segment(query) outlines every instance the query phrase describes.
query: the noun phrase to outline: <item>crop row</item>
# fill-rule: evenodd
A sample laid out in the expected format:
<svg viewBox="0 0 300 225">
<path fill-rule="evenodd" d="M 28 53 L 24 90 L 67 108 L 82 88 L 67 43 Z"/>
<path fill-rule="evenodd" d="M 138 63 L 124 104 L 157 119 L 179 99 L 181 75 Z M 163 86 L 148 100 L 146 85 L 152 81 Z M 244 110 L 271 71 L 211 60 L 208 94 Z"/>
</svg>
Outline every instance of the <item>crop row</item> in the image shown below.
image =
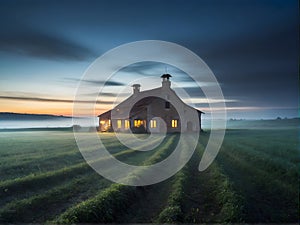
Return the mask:
<svg viewBox="0 0 300 225">
<path fill-rule="evenodd" d="M 228 222 L 240 222 L 242 210 L 242 199 L 234 190 L 228 178 L 224 175 L 215 162 L 204 172 L 200 173 L 197 169 L 204 147 L 202 143 L 205 138 L 204 136 L 199 144 L 190 162 L 176 175 L 176 179 L 172 187 L 172 191 L 169 196 L 167 207 L 159 214 L 157 221 L 161 223 L 183 223 Z"/>
<path fill-rule="evenodd" d="M 113 184 L 112 186 L 101 192 L 96 196 L 75 206 L 70 208 L 58 218 L 55 222 L 60 223 L 89 223 L 98 222 L 105 223 L 116 222 L 121 216 L 127 212 L 128 208 L 137 197 L 137 192 L 138 188 L 129 186 L 125 186 L 120 184 Z M 171 136 L 149 159 L 144 161 L 144 164 L 153 163 L 157 162 L 170 153 L 174 144 L 175 136 Z"/>
<path fill-rule="evenodd" d="M 36 156 L 29 156 L 24 159 L 14 158 L 2 160 L 2 161 L 6 161 L 0 164 L 1 171 L 0 172 L 0 176 L 2 180 L 7 179 L 16 178 L 16 176 L 20 177 L 32 173 L 37 174 L 45 172 L 52 170 L 74 165 L 83 161 L 81 154 L 77 149 L 78 148 L 74 148 L 66 151 L 54 151 L 46 153 L 43 151 L 36 150 Z M 120 152 L 120 143 L 115 140 L 108 139 L 104 140 L 105 146 L 110 149 L 114 153 Z"/>
<path fill-rule="evenodd" d="M 65 168 L 60 169 L 38 174 L 31 174 L 27 176 L 20 178 L 13 179 L 0 182 L 0 195 L 1 199 L 0 203 L 3 204 L 8 201 L 12 199 L 19 198 L 23 196 L 28 193 L 36 193 L 42 191 L 46 188 L 50 186 L 54 186 L 60 184 L 62 181 L 71 179 L 79 175 L 82 175 L 91 173 L 94 171 L 90 167 L 86 162 L 82 162 Z M 128 149 L 124 149 L 126 150 L 121 150 L 112 156 L 117 157 L 120 159 L 124 159 L 136 153 L 136 151 Z M 96 161 L 104 161 L 107 159 L 103 158 Z"/>
<path fill-rule="evenodd" d="M 83 192 L 87 192 L 89 189 L 94 188 L 94 192 L 106 187 L 111 183 L 104 179 L 99 179 L 100 177 L 96 174 L 92 174 L 88 175 L 84 174 L 85 175 L 77 176 L 72 180 L 65 182 L 61 181 L 62 185 L 58 185 L 51 189 L 47 191 L 32 196 L 21 200 L 15 200 L 5 205 L 0 211 L 0 222 L 27 222 L 25 223 L 34 222 L 42 222 L 52 218 L 55 214 L 60 212 L 61 210 L 65 210 L 68 206 L 68 205 L 74 203 L 70 200 L 76 197 L 76 200 Z"/>
<path fill-rule="evenodd" d="M 278 171 L 274 170 L 275 171 L 270 170 L 268 161 L 259 163 L 255 163 L 255 159 L 248 157 L 243 153 L 240 155 L 238 151 L 232 152 L 227 146 L 227 151 L 222 152 L 219 160 L 222 160 L 222 164 L 227 172 L 235 182 L 236 189 L 238 189 L 245 198 L 246 206 L 245 204 L 246 220 L 253 222 L 261 221 L 274 222 L 282 220 L 284 222 L 290 222 L 297 218 L 297 211 L 298 199 L 297 201 L 298 191 L 296 181 L 297 177 L 293 171 L 286 171 L 286 176 L 295 178 L 288 181 L 280 176 L 278 176 Z M 268 215 L 273 214 L 272 218 Z M 256 166 L 252 166 L 254 162 Z M 287 173 L 293 173 L 290 175 Z"/>
</svg>

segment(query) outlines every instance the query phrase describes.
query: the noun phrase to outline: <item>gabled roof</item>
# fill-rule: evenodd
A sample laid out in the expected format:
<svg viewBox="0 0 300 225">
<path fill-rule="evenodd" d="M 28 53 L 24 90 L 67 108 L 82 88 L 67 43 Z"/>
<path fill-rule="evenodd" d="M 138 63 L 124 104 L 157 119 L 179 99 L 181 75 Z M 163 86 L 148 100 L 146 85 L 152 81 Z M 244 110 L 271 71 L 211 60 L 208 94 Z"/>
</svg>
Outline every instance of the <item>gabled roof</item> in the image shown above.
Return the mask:
<svg viewBox="0 0 300 225">
<path fill-rule="evenodd" d="M 150 104 L 155 98 L 156 97 L 147 97 L 145 98 L 144 98 L 137 102 L 134 106 L 134 111 L 131 111 L 131 116 L 133 116 L 139 113 L 143 110 L 144 110 L 146 106 Z M 97 116 L 100 117 L 100 116 L 104 118 L 106 117 L 109 117 L 111 113 L 111 110 L 107 111 Z M 120 108 L 120 107 L 121 102 L 120 104 L 115 107 L 116 108 Z M 128 100 L 131 96 L 130 97 L 123 101 L 122 103 L 126 102 L 126 100 Z"/>
<path fill-rule="evenodd" d="M 111 110 L 107 111 L 97 116 L 98 117 L 106 118 L 110 118 L 111 114 Z"/>
<path fill-rule="evenodd" d="M 158 87 L 160 88 L 157 88 L 149 90 L 139 92 L 138 95 L 142 94 L 150 97 L 145 97 L 138 101 L 138 105 L 135 105 L 136 110 L 135 111 L 141 110 L 143 108 L 147 105 L 151 103 L 154 99 L 151 99 L 151 93 L 158 91 L 159 91 L 163 88 L 162 87 Z M 170 89 L 169 89 L 177 98 L 179 101 L 187 107 L 195 110 L 199 113 L 201 114 L 205 114 L 205 113 L 199 110 L 194 108 L 182 101 L 181 97 L 180 99 L 179 97 L 174 90 Z M 130 102 L 136 96 L 132 95 L 130 96 L 122 102 L 118 104 L 115 108 L 122 108 L 123 105 L 126 105 L 127 102 Z M 100 117 L 109 117 L 111 113 L 111 110 L 109 110 L 97 116 Z M 163 77 L 164 75 L 168 76 L 166 75 L 172 76 L 168 74 L 165 74 L 161 76 Z M 136 112 L 132 112 L 133 114 L 138 113 Z"/>
</svg>

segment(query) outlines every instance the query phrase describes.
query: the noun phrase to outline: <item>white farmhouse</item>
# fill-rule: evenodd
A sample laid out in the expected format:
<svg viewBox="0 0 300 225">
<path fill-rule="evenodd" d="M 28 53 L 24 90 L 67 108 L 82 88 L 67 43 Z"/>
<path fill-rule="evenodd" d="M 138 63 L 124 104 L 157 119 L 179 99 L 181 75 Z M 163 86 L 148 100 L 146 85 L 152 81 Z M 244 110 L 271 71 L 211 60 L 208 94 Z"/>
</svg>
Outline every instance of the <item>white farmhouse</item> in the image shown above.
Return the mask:
<svg viewBox="0 0 300 225">
<path fill-rule="evenodd" d="M 174 90 L 171 89 L 170 74 L 165 74 L 161 76 L 162 80 L 162 87 L 144 91 L 140 91 L 140 84 L 133 84 L 133 94 L 114 108 L 98 116 L 99 118 L 99 131 L 104 132 L 108 131 L 123 132 L 128 132 L 129 128 L 133 132 L 162 132 L 165 130 L 170 133 L 175 132 L 196 132 L 201 130 L 201 114 L 204 113 L 184 103 L 177 95 Z"/>
</svg>

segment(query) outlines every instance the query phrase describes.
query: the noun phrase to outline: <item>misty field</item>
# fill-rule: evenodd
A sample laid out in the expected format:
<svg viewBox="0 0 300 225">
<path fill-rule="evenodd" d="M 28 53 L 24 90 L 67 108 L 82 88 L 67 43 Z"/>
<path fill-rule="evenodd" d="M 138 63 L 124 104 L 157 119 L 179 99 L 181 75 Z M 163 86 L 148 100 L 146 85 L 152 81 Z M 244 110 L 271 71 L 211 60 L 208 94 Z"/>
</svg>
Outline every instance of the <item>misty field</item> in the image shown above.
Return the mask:
<svg viewBox="0 0 300 225">
<path fill-rule="evenodd" d="M 191 160 L 181 171 L 167 180 L 158 184 L 144 187 L 132 187 L 115 184 L 103 178 L 90 168 L 83 159 L 77 147 L 72 131 L 30 131 L 0 132 L 0 223 L 16 223 L 20 222 L 31 223 L 43 222 L 56 223 L 112 223 L 198 223 L 227 222 L 246 222 L 253 223 L 262 222 L 269 223 L 298 222 L 298 182 L 299 154 L 298 129 L 233 129 L 227 131 L 224 143 L 214 163 L 205 172 L 199 172 L 197 168 L 210 133 L 201 134 L 197 148 Z M 127 149 L 116 141 L 112 134 L 101 134 L 105 144 L 109 150 L 117 159 L 135 165 L 152 164 L 166 158 L 172 151 L 177 142 L 179 134 L 169 134 L 160 146 L 153 151 L 139 152 Z M 142 133 L 139 138 L 144 138 Z"/>
</svg>

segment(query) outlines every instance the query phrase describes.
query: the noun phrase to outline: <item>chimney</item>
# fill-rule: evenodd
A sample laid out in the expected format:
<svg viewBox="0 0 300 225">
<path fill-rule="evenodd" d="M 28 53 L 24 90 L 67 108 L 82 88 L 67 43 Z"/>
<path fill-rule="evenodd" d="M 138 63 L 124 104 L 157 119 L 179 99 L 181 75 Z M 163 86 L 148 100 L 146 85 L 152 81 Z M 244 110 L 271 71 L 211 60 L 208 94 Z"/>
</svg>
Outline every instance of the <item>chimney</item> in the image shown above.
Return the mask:
<svg viewBox="0 0 300 225">
<path fill-rule="evenodd" d="M 161 76 L 162 80 L 162 87 L 165 88 L 170 88 L 171 84 L 170 80 L 168 79 L 173 76 L 169 75 L 171 74 L 164 74 Z"/>
<path fill-rule="evenodd" d="M 133 93 L 136 94 L 140 92 L 140 86 L 142 85 L 138 84 L 134 84 L 132 85 L 133 89 Z"/>
</svg>

